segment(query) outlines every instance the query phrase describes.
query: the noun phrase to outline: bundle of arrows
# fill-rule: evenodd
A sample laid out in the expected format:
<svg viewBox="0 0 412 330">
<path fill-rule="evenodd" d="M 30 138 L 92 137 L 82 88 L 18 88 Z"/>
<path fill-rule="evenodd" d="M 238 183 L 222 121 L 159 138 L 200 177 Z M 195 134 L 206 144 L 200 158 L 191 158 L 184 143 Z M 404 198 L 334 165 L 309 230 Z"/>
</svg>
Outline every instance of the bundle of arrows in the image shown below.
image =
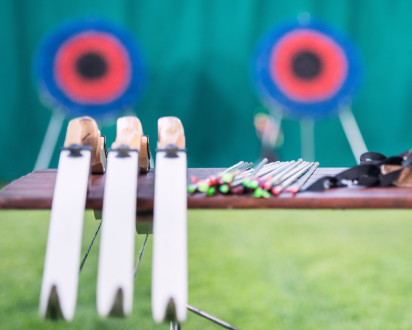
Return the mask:
<svg viewBox="0 0 412 330">
<path fill-rule="evenodd" d="M 257 198 L 268 198 L 272 195 L 277 196 L 282 193 L 287 192 L 296 195 L 305 185 L 320 164 L 317 162 L 308 162 L 301 159 L 283 162 L 278 161 L 269 163 L 266 158 L 257 164 L 241 161 L 221 172 L 204 179 L 200 179 L 196 177 L 191 177 L 192 183 L 188 187 L 189 193 L 193 194 L 199 192 L 208 196 L 212 196 L 218 193 L 225 194 L 239 194 L 250 193 Z"/>
</svg>

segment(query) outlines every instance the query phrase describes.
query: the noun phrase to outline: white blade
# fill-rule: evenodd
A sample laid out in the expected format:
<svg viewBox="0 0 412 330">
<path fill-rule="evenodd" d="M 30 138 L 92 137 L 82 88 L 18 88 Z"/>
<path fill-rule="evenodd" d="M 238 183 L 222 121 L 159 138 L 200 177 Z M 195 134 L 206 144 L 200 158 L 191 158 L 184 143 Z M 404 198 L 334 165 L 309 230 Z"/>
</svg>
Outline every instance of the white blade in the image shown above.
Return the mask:
<svg viewBox="0 0 412 330">
<path fill-rule="evenodd" d="M 47 246 L 40 301 L 40 312 L 43 317 L 56 317 L 61 313 L 64 319 L 69 320 L 73 318 L 76 304 L 78 283 L 83 222 L 90 168 L 91 154 L 90 150 L 81 150 L 81 157 L 71 157 L 69 150 L 62 150 L 60 156 L 52 204 Z"/>
<path fill-rule="evenodd" d="M 174 318 L 179 322 L 185 321 L 187 316 L 188 284 L 187 267 L 187 182 L 187 166 L 186 153 L 181 151 L 177 153 L 178 157 L 173 158 L 165 157 L 166 152 L 158 151 L 156 157 L 156 165 L 154 211 L 153 238 L 152 297 L 152 309 L 154 320 L 161 323 L 168 316 Z"/>
<path fill-rule="evenodd" d="M 98 272 L 97 295 L 97 307 L 99 315 L 105 317 L 112 313 L 119 316 L 125 316 L 131 314 L 133 302 L 133 293 L 134 271 L 133 267 L 134 259 L 137 184 L 138 170 L 138 152 L 132 150 L 127 157 L 117 157 L 117 151 L 110 151 L 108 157 L 103 204 L 102 223 Z"/>
</svg>

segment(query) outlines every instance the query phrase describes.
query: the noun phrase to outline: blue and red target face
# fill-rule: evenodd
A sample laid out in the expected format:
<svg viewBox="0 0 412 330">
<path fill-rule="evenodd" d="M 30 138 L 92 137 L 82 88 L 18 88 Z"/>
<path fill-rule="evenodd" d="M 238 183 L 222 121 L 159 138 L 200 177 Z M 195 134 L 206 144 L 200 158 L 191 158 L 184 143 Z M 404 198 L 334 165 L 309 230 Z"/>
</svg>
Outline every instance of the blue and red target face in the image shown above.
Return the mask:
<svg viewBox="0 0 412 330">
<path fill-rule="evenodd" d="M 288 115 L 298 117 L 318 117 L 334 112 L 351 101 L 353 94 L 358 86 L 360 78 L 360 63 L 358 55 L 350 41 L 329 28 L 318 23 L 310 23 L 303 26 L 296 23 L 271 32 L 262 42 L 257 53 L 254 65 L 254 76 L 259 92 L 266 98 L 268 97 L 276 102 Z"/>
<path fill-rule="evenodd" d="M 36 61 L 36 76 L 41 92 L 47 99 L 53 107 L 63 111 L 69 117 L 88 115 L 96 118 L 119 114 L 125 110 L 135 105 L 141 93 L 144 76 L 141 54 L 127 32 L 102 21 L 93 20 L 74 23 L 63 26 L 46 39 L 39 51 Z"/>
</svg>

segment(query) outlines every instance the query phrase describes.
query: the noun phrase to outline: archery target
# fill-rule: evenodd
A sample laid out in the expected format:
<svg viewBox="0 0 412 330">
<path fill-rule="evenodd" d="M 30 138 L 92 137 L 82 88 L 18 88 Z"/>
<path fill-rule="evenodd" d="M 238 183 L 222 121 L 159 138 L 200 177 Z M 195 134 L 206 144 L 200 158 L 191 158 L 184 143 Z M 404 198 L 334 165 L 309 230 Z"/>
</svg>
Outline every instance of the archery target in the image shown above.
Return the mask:
<svg viewBox="0 0 412 330">
<path fill-rule="evenodd" d="M 350 102 L 359 83 L 360 77 L 360 62 L 358 54 L 351 42 L 343 36 L 329 27 L 315 22 L 310 22 L 306 24 L 293 23 L 271 31 L 262 41 L 257 50 L 254 62 L 253 75 L 259 93 L 265 98 L 269 98 L 277 103 L 288 115 L 298 117 L 317 117 L 338 111 L 342 106 Z"/>
<path fill-rule="evenodd" d="M 40 93 L 53 108 L 61 110 L 69 117 L 88 115 L 96 118 L 117 115 L 136 104 L 141 93 L 144 79 L 144 73 L 142 56 L 132 37 L 124 30 L 102 20 L 86 20 L 65 25 L 56 30 L 45 40 L 39 49 L 35 65 L 35 76 L 39 86 Z"/>
</svg>

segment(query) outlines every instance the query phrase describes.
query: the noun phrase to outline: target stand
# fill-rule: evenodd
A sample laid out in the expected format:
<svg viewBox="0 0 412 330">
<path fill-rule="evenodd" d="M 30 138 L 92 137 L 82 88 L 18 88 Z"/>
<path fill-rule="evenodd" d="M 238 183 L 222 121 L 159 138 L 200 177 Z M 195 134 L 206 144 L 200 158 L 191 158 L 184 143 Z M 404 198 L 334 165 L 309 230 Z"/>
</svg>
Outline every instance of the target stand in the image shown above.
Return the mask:
<svg viewBox="0 0 412 330">
<path fill-rule="evenodd" d="M 50 33 L 40 46 L 34 64 L 34 75 L 42 101 L 54 111 L 45 134 L 34 168 L 41 169 L 48 167 L 56 145 L 64 120 L 82 116 L 89 116 L 99 121 L 109 122 L 131 110 L 141 96 L 145 76 L 141 52 L 128 32 L 116 26 L 96 18 L 66 23 Z"/>
<path fill-rule="evenodd" d="M 362 153 L 367 151 L 361 132 L 351 109 L 351 101 L 360 84 L 361 72 L 361 66 L 358 52 L 350 41 L 332 28 L 319 22 L 314 22 L 307 17 L 271 30 L 262 40 L 257 49 L 253 64 L 253 79 L 259 96 L 263 105 L 267 107 L 277 126 L 281 126 L 282 120 L 286 117 L 300 120 L 301 134 L 302 157 L 308 160 L 313 160 L 315 152 L 314 131 L 315 121 L 321 118 L 338 114 L 342 126 L 353 153 L 357 161 Z"/>
</svg>

